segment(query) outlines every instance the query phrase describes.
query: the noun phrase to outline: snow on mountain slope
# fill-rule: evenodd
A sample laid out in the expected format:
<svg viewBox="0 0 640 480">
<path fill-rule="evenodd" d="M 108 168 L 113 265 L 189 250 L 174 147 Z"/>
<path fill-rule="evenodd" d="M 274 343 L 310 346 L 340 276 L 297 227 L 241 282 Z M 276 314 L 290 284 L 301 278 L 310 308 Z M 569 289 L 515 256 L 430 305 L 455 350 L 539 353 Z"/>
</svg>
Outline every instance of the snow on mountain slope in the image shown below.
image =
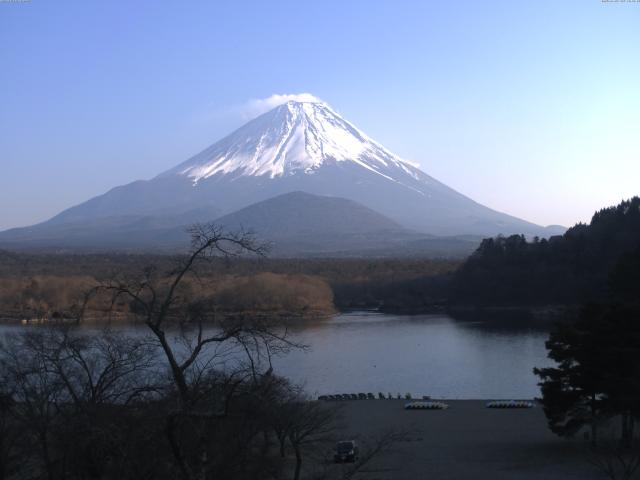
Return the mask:
<svg viewBox="0 0 640 480">
<path fill-rule="evenodd" d="M 0 237 L 30 236 L 50 239 L 49 234 L 61 225 L 75 225 L 83 223 L 88 227 L 100 221 L 111 228 L 120 222 L 119 217 L 144 219 L 153 218 L 154 224 L 167 224 L 207 212 L 215 211 L 222 215 L 229 214 L 250 205 L 292 192 L 300 192 L 327 197 L 338 197 L 354 201 L 391 219 L 406 228 L 433 235 L 491 235 L 519 233 L 544 236 L 555 233 L 540 226 L 486 207 L 445 185 L 391 152 L 365 134 L 323 102 L 317 101 L 288 101 L 259 116 L 188 160 L 150 180 L 134 182 L 120 186 L 62 212 L 48 221 L 33 227 L 3 233 Z"/>
<path fill-rule="evenodd" d="M 324 164 L 334 162 L 352 162 L 391 181 L 400 181 L 393 177 L 394 171 L 399 170 L 417 179 L 418 175 L 414 167 L 389 151 L 340 116 L 325 103 L 290 101 L 253 120 L 219 142 L 166 173 L 186 175 L 196 184 L 201 180 L 217 174 L 233 174 L 245 176 L 266 176 L 273 178 L 303 172 L 311 175 Z"/>
</svg>

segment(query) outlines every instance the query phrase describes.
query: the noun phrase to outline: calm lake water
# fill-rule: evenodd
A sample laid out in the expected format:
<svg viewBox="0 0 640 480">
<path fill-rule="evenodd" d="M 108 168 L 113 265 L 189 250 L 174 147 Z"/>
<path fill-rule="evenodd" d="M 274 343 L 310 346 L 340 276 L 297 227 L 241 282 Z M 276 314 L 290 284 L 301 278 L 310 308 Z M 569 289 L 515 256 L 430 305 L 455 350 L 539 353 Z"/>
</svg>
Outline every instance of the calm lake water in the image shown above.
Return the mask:
<svg viewBox="0 0 640 480">
<path fill-rule="evenodd" d="M 296 351 L 274 360 L 274 367 L 276 372 L 306 386 L 306 390 L 312 395 L 363 392 L 422 395 L 451 399 L 528 398 L 539 396 L 536 377 L 532 373 L 533 367 L 550 365 L 544 345 L 548 333 L 543 330 L 528 328 L 524 325 L 516 329 L 500 327 L 494 324 L 476 320 L 458 321 L 446 315 L 396 315 L 366 312 L 355 312 L 338 315 L 328 320 L 305 322 L 304 326 L 291 331 L 294 339 L 311 347 L 306 351 Z M 0 325 L 0 333 L 25 327 Z"/>
<path fill-rule="evenodd" d="M 420 315 L 412 316 L 359 312 L 339 315 L 330 320 L 312 325 L 294 332 L 297 338 L 311 347 L 309 352 L 294 352 L 275 362 L 276 370 L 294 380 L 306 383 L 307 389 L 312 394 L 379 392 L 397 394 L 429 395 L 433 397 L 469 399 L 488 398 L 531 398 L 540 394 L 536 378 L 532 372 L 533 367 L 550 365 L 544 344 L 548 334 L 544 331 L 525 328 L 515 330 L 489 326 L 479 321 L 457 321 L 446 315 Z"/>
</svg>

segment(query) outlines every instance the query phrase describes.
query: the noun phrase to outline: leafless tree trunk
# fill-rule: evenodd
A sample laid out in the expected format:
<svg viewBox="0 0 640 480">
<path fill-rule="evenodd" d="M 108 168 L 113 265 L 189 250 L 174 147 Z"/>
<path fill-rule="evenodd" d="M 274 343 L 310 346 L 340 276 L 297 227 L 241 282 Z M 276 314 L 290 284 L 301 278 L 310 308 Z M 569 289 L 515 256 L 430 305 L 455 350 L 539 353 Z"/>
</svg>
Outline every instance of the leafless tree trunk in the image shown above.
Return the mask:
<svg viewBox="0 0 640 480">
<path fill-rule="evenodd" d="M 296 461 L 295 464 L 294 476 L 294 480 L 299 480 L 302 464 L 302 454 L 299 443 L 293 443 L 293 445 L 295 456 Z"/>
<path fill-rule="evenodd" d="M 8 336 L 0 343 L 0 369 L 4 386 L 9 389 L 14 406 L 12 410 L 12 421 L 29 433 L 40 453 L 42 468 L 50 479 L 65 477 L 71 458 L 78 460 L 92 449 L 91 437 L 103 438 L 106 433 L 99 431 L 101 425 L 96 416 L 106 407 L 127 405 L 134 399 L 139 399 L 156 388 L 149 381 L 152 376 L 151 362 L 152 352 L 147 342 L 106 331 L 96 335 L 77 332 L 75 326 L 62 325 Z M 83 425 L 81 447 L 69 429 Z M 29 459 L 22 459 L 22 464 L 30 464 Z"/>
<path fill-rule="evenodd" d="M 221 419 L 227 415 L 230 400 L 239 385 L 243 384 L 248 376 L 256 388 L 262 375 L 257 369 L 265 357 L 269 364 L 271 355 L 296 346 L 288 340 L 286 331 L 278 333 L 266 323 L 252 319 L 227 319 L 217 317 L 215 305 L 206 301 L 195 302 L 181 294 L 181 288 L 186 278 L 196 278 L 199 263 L 214 256 L 233 257 L 243 254 L 263 255 L 264 247 L 256 243 L 252 235 L 246 232 L 230 233 L 213 224 L 195 226 L 191 228 L 192 242 L 190 253 L 178 262 L 176 268 L 165 276 L 159 276 L 154 268 L 147 268 L 140 279 L 116 279 L 98 286 L 93 292 L 110 292 L 112 305 L 123 298 L 128 302 L 135 317 L 145 325 L 156 339 L 164 356 L 177 394 L 178 404 L 176 409 L 167 415 L 165 432 L 172 452 L 183 478 L 191 480 L 202 474 L 205 462 L 192 460 L 208 458 L 206 435 L 197 435 L 200 440 L 199 454 L 188 456 L 183 450 L 179 425 L 183 422 L 192 423 L 197 417 L 203 420 L 197 425 L 202 429 L 212 419 Z M 229 383 L 219 390 L 226 392 L 223 407 L 206 396 L 211 389 L 208 383 L 213 379 L 207 374 L 216 369 L 208 352 L 224 345 L 235 345 L 245 352 L 248 363 L 246 370 L 234 380 L 237 372 L 232 372 Z M 180 351 L 170 337 L 171 331 L 177 327 L 181 328 L 181 340 L 187 351 Z"/>
<path fill-rule="evenodd" d="M 144 270 L 142 278 L 137 280 L 117 279 L 98 286 L 94 291 L 107 291 L 112 293 L 112 306 L 118 300 L 124 298 L 132 303 L 135 314 L 149 329 L 158 341 L 166 359 L 181 402 L 181 409 L 188 409 L 192 401 L 187 372 L 208 345 L 219 344 L 237 338 L 242 332 L 261 329 L 244 325 L 238 322 L 218 322 L 219 331 L 215 333 L 205 333 L 204 323 L 213 323 L 215 317 L 213 309 L 191 304 L 180 295 L 179 288 L 188 275 L 195 274 L 198 263 L 214 256 L 223 256 L 228 257 L 248 253 L 260 255 L 264 254 L 264 246 L 258 245 L 251 234 L 246 232 L 234 233 L 225 232 L 222 228 L 213 224 L 193 226 L 190 230 L 192 237 L 192 245 L 190 253 L 178 263 L 175 269 L 167 275 L 168 282 L 165 286 L 158 277 L 154 268 Z M 181 325 L 188 323 L 195 326 L 194 342 L 190 354 L 183 359 L 179 359 L 174 348 L 167 337 L 167 323 L 172 320 Z"/>
<path fill-rule="evenodd" d="M 606 438 L 601 438 L 596 445 L 592 445 L 587 454 L 587 460 L 602 474 L 612 480 L 629 480 L 633 478 L 636 473 L 640 468 L 640 440 L 636 439 L 631 439 L 626 441 L 615 439 L 613 435 L 610 435 Z"/>
<path fill-rule="evenodd" d="M 306 447 L 318 448 L 324 443 L 331 439 L 331 435 L 336 431 L 337 427 L 336 423 L 338 412 L 335 407 L 322 404 L 318 402 L 305 399 L 299 399 L 294 403 L 292 403 L 287 406 L 288 415 L 290 419 L 287 429 L 287 436 L 295 454 L 296 461 L 293 479 L 299 480 L 301 471 L 303 458 L 302 449 Z"/>
<path fill-rule="evenodd" d="M 290 443 L 297 457 L 296 478 L 302 476 L 303 460 L 322 440 L 331 428 L 331 410 L 302 396 L 300 390 L 272 373 L 271 358 L 299 346 L 289 340 L 286 329 L 273 326 L 261 319 L 233 319 L 216 316 L 216 306 L 207 298 L 190 299 L 184 279 L 197 279 L 197 263 L 213 255 L 232 256 L 247 252 L 260 254 L 262 250 L 248 234 L 231 235 L 212 225 L 194 227 L 192 251 L 167 275 L 159 275 L 154 268 L 147 268 L 138 279 L 118 278 L 95 287 L 77 312 L 76 324 L 29 331 L 0 343 L 0 374 L 15 405 L 10 412 L 28 436 L 28 466 L 33 465 L 35 474 L 54 480 L 65 478 L 105 478 L 108 472 L 136 472 L 136 479 L 160 473 L 168 478 L 181 477 L 188 480 L 235 477 L 239 474 L 251 479 L 265 464 L 275 476 L 284 463 L 268 450 L 275 431 L 283 455 L 286 441 Z M 99 292 L 108 292 L 113 313 L 117 303 L 125 301 L 133 317 L 145 326 L 150 335 L 142 337 L 119 334 L 108 329 L 96 335 L 80 329 L 87 304 Z M 0 441 L 0 480 L 5 473 L 4 437 Z M 161 376 L 160 365 L 168 375 Z M 131 458 L 140 453 L 140 460 Z"/>
<path fill-rule="evenodd" d="M 3 391 L 8 385 L 7 379 L 0 377 L 0 408 L 0 480 L 5 480 L 11 477 L 17 470 L 21 462 L 18 451 L 17 445 L 22 436 L 22 432 L 14 417 L 16 405 L 9 392 Z"/>
</svg>

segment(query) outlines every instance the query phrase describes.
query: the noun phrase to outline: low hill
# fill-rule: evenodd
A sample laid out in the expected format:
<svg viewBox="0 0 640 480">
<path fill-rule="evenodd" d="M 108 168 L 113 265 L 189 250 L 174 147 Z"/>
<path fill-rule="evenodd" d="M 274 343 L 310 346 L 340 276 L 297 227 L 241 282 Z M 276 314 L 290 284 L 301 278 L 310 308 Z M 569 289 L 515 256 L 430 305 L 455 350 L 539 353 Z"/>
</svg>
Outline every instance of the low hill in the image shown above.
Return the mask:
<svg viewBox="0 0 640 480">
<path fill-rule="evenodd" d="M 320 196 L 298 191 L 281 195 L 256 203 L 219 218 L 215 221 L 230 230 L 249 227 L 262 237 L 269 238 L 276 238 L 306 235 L 320 235 L 324 236 L 386 232 L 394 232 L 402 234 L 413 233 L 389 218 L 352 200 L 336 197 Z M 427 236 L 421 233 L 421 237 Z"/>
<path fill-rule="evenodd" d="M 291 192 L 251 205 L 231 214 L 218 218 L 215 222 L 232 231 L 242 229 L 254 231 L 259 240 L 270 244 L 270 255 L 280 257 L 406 257 L 410 256 L 461 257 L 470 254 L 480 241 L 480 237 L 438 237 L 409 230 L 387 217 L 354 201 L 342 198 L 316 195 L 302 192 Z"/>
<path fill-rule="evenodd" d="M 112 250 L 117 251 L 153 251 L 163 247 L 172 248 L 176 246 L 164 241 L 163 234 L 177 227 L 184 232 L 184 226 L 200 222 L 209 222 L 220 215 L 220 211 L 211 205 L 190 210 L 181 214 L 169 213 L 162 215 L 120 215 L 87 219 L 72 219 L 62 222 L 46 222 L 28 227 L 16 228 L 0 232 L 0 248 L 23 251 L 57 251 L 86 252 Z M 185 233 L 183 241 L 187 238 Z"/>
<path fill-rule="evenodd" d="M 253 204 L 230 214 L 219 217 L 215 208 L 205 207 L 193 210 L 183 215 L 98 217 L 93 219 L 48 223 L 0 232 L 0 248 L 25 251 L 90 253 L 95 252 L 116 251 L 134 253 L 172 253 L 184 251 L 189 247 L 188 226 L 198 222 L 215 222 L 230 231 L 251 230 L 256 234 L 258 241 L 269 244 L 271 257 L 334 257 L 338 258 L 393 257 L 461 258 L 470 254 L 477 246 L 482 238 L 472 236 L 450 237 L 438 237 L 414 231 L 403 227 L 393 220 L 357 202 L 342 198 L 317 195 L 301 192 L 291 192 Z"/>
</svg>

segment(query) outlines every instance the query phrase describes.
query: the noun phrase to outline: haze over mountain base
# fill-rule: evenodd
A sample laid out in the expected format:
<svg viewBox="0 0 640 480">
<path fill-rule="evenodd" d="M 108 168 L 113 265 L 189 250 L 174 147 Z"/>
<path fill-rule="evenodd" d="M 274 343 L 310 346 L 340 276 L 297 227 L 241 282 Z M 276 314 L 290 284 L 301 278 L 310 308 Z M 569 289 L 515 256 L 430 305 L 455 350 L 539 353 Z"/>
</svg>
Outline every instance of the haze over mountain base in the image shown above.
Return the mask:
<svg viewBox="0 0 640 480">
<path fill-rule="evenodd" d="M 51 219 L 35 226 L 0 232 L 0 246 L 12 248 L 64 248 L 141 250 L 182 248 L 188 241 L 184 226 L 197 222 L 218 222 L 255 231 L 263 239 L 274 242 L 275 251 L 282 255 L 351 255 L 357 252 L 366 255 L 463 255 L 472 251 L 481 236 L 519 234 L 544 237 L 563 232 L 564 227 L 543 227 L 485 207 L 441 183 L 389 151 L 359 130 L 324 103 L 290 101 L 258 117 L 190 159 L 148 181 L 138 181 L 118 187 L 62 212 Z M 310 223 L 318 229 L 309 230 Z"/>
</svg>

